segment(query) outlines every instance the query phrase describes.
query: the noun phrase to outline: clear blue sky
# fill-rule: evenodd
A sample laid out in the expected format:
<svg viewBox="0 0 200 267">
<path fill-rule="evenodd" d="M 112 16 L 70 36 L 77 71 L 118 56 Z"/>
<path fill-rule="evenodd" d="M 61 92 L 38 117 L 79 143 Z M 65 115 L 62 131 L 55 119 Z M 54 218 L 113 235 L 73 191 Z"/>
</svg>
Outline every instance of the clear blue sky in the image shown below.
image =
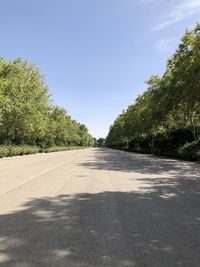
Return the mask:
<svg viewBox="0 0 200 267">
<path fill-rule="evenodd" d="M 136 96 L 145 90 L 145 82 L 151 74 L 162 74 L 165 68 L 167 58 L 175 51 L 180 38 L 184 33 L 186 27 L 193 28 L 200 17 L 200 0 L 64 0 L 0 0 L 0 33 L 1 37 L 0 46 L 0 55 L 9 60 L 20 56 L 37 64 L 45 76 L 51 92 L 54 103 L 66 108 L 71 116 L 77 120 L 86 124 L 92 135 L 97 137 L 106 136 L 110 125 L 119 113 L 135 100 Z"/>
</svg>

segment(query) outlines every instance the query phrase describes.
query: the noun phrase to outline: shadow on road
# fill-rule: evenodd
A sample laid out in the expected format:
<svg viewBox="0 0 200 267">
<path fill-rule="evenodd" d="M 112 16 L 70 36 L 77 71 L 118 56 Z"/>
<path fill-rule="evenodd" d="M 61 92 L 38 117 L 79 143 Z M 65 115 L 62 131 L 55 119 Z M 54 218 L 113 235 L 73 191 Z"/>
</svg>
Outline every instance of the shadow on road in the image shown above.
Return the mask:
<svg viewBox="0 0 200 267">
<path fill-rule="evenodd" d="M 103 193 L 71 196 L 63 195 L 53 198 L 34 199 L 25 204 L 25 210 L 0 216 L 0 266 L 5 267 L 17 266 L 21 267 L 60 266 L 110 266 L 114 267 L 133 266 L 198 266 L 200 261 L 199 247 L 200 249 L 199 229 L 200 215 L 198 206 L 185 207 L 180 200 L 183 196 L 176 196 L 176 199 L 161 199 L 156 192 L 143 194 L 115 192 L 105 192 Z"/>
<path fill-rule="evenodd" d="M 135 172 L 143 174 L 161 174 L 165 172 L 169 172 L 174 173 L 179 175 L 186 174 L 191 175 L 199 177 L 200 173 L 200 162 L 189 162 L 173 159 L 161 157 L 157 157 L 152 155 L 147 155 L 121 151 L 112 149 L 103 148 L 95 149 L 95 161 L 93 156 L 92 159 L 78 165 L 91 169 L 102 170 L 107 170 L 125 172 Z"/>
<path fill-rule="evenodd" d="M 22 210 L 0 216 L 0 267 L 43 267 L 67 266 L 86 267 L 103 266 L 110 267 L 137 266 L 200 266 L 200 182 L 197 176 L 190 180 L 181 178 L 182 169 L 179 174 L 177 169 L 177 176 L 172 181 L 159 179 L 143 178 L 144 182 L 150 186 L 148 191 L 142 192 L 104 192 L 93 194 L 61 195 L 51 198 L 45 198 L 33 199 L 25 203 Z M 99 160 L 102 156 L 102 162 L 85 163 L 85 166 L 97 169 L 111 168 L 116 170 L 120 169 L 120 162 L 116 163 L 118 156 L 114 154 L 110 156 L 98 151 Z M 121 170 L 126 171 L 127 166 L 124 160 Z M 141 171 L 148 172 L 148 162 Z M 139 166 L 129 168 L 139 171 Z M 155 170 L 149 166 L 151 174 Z M 160 172 L 163 165 L 160 161 Z M 108 166 L 104 161 L 108 160 Z"/>
</svg>

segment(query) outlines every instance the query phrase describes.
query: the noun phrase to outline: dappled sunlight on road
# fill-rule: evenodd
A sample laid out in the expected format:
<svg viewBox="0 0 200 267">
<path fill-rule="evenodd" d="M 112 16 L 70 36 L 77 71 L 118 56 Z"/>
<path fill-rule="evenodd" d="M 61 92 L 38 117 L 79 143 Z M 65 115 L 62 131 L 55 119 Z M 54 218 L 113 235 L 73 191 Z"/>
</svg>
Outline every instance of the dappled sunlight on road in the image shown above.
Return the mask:
<svg viewBox="0 0 200 267">
<path fill-rule="evenodd" d="M 16 196 L 31 185 L 33 191 L 21 201 L 18 209 L 14 209 L 9 202 L 9 195 L 4 200 L 7 205 L 7 211 L 0 214 L 0 266 L 4 267 L 77 266 L 83 267 L 104 266 L 116 267 L 137 266 L 198 266 L 200 259 L 199 251 L 200 247 L 200 219 L 199 215 L 200 203 L 200 184 L 198 164 L 188 163 L 174 160 L 154 158 L 150 156 L 131 154 L 105 149 L 93 149 L 86 151 L 83 157 L 74 162 L 70 172 L 68 165 L 50 175 L 30 183 L 15 192 Z M 54 178 L 60 186 L 54 184 L 54 195 L 52 186 L 48 189 Z M 42 189 L 36 190 L 43 180 Z M 183 163 L 183 168 L 179 167 Z"/>
</svg>

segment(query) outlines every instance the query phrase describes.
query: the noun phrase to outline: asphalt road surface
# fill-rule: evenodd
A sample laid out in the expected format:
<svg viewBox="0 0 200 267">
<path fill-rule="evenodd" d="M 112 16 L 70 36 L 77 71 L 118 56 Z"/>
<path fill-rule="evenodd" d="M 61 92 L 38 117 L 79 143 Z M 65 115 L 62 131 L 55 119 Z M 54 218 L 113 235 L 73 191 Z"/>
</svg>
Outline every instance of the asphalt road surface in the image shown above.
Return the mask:
<svg viewBox="0 0 200 267">
<path fill-rule="evenodd" d="M 91 267 L 95 266 L 116 267 L 134 266 L 149 267 L 172 267 L 177 266 L 196 267 L 200 266 L 200 163 L 191 163 L 170 159 L 159 158 L 148 155 L 134 154 L 98 148 L 33 155 L 19 157 L 0 159 L 0 267 Z"/>
</svg>

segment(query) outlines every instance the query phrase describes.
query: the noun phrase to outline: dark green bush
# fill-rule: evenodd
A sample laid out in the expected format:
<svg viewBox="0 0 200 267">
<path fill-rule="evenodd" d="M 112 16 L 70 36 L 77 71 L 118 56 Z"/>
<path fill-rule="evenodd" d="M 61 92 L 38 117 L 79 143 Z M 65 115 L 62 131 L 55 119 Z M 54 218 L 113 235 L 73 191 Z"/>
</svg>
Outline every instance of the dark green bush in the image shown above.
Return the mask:
<svg viewBox="0 0 200 267">
<path fill-rule="evenodd" d="M 194 137 L 192 132 L 191 129 L 187 128 L 179 128 L 177 129 L 172 131 L 168 134 L 171 140 L 171 143 L 173 147 L 179 147 L 183 145 L 188 142 L 189 143 L 193 142 L 194 141 Z"/>
<path fill-rule="evenodd" d="M 151 153 L 152 140 L 151 136 L 141 136 L 143 137 L 138 137 L 134 139 L 129 141 L 129 151 L 144 153 Z"/>
<path fill-rule="evenodd" d="M 152 153 L 156 155 L 174 156 L 175 156 L 174 153 L 175 148 L 173 144 L 172 138 L 169 136 L 165 134 L 158 134 L 152 138 Z"/>
<path fill-rule="evenodd" d="M 179 156 L 179 151 L 178 153 L 179 148 L 183 146 L 185 143 L 189 143 L 195 140 L 194 139 L 191 129 L 177 129 L 170 132 L 163 134 L 160 133 L 153 137 L 152 142 L 152 153 L 156 155 L 160 155 L 176 157 Z"/>
<path fill-rule="evenodd" d="M 166 133 L 160 133 L 152 137 L 151 135 L 147 136 L 138 136 L 128 142 L 130 143 L 124 142 L 113 143 L 107 147 L 116 149 L 129 151 L 133 152 L 144 153 L 151 153 L 155 155 L 174 157 L 180 158 L 186 160 L 200 160 L 200 140 L 194 141 L 193 135 L 190 129 L 179 129 Z"/>
<path fill-rule="evenodd" d="M 181 147 L 178 151 L 178 156 L 182 159 L 195 161 L 193 160 L 200 160 L 200 138 L 199 140 L 191 142 L 192 143 L 187 143 Z"/>
<path fill-rule="evenodd" d="M 128 144 L 125 140 L 124 142 L 119 142 L 113 143 L 107 146 L 108 147 L 114 149 L 124 150 L 128 150 Z"/>
</svg>

